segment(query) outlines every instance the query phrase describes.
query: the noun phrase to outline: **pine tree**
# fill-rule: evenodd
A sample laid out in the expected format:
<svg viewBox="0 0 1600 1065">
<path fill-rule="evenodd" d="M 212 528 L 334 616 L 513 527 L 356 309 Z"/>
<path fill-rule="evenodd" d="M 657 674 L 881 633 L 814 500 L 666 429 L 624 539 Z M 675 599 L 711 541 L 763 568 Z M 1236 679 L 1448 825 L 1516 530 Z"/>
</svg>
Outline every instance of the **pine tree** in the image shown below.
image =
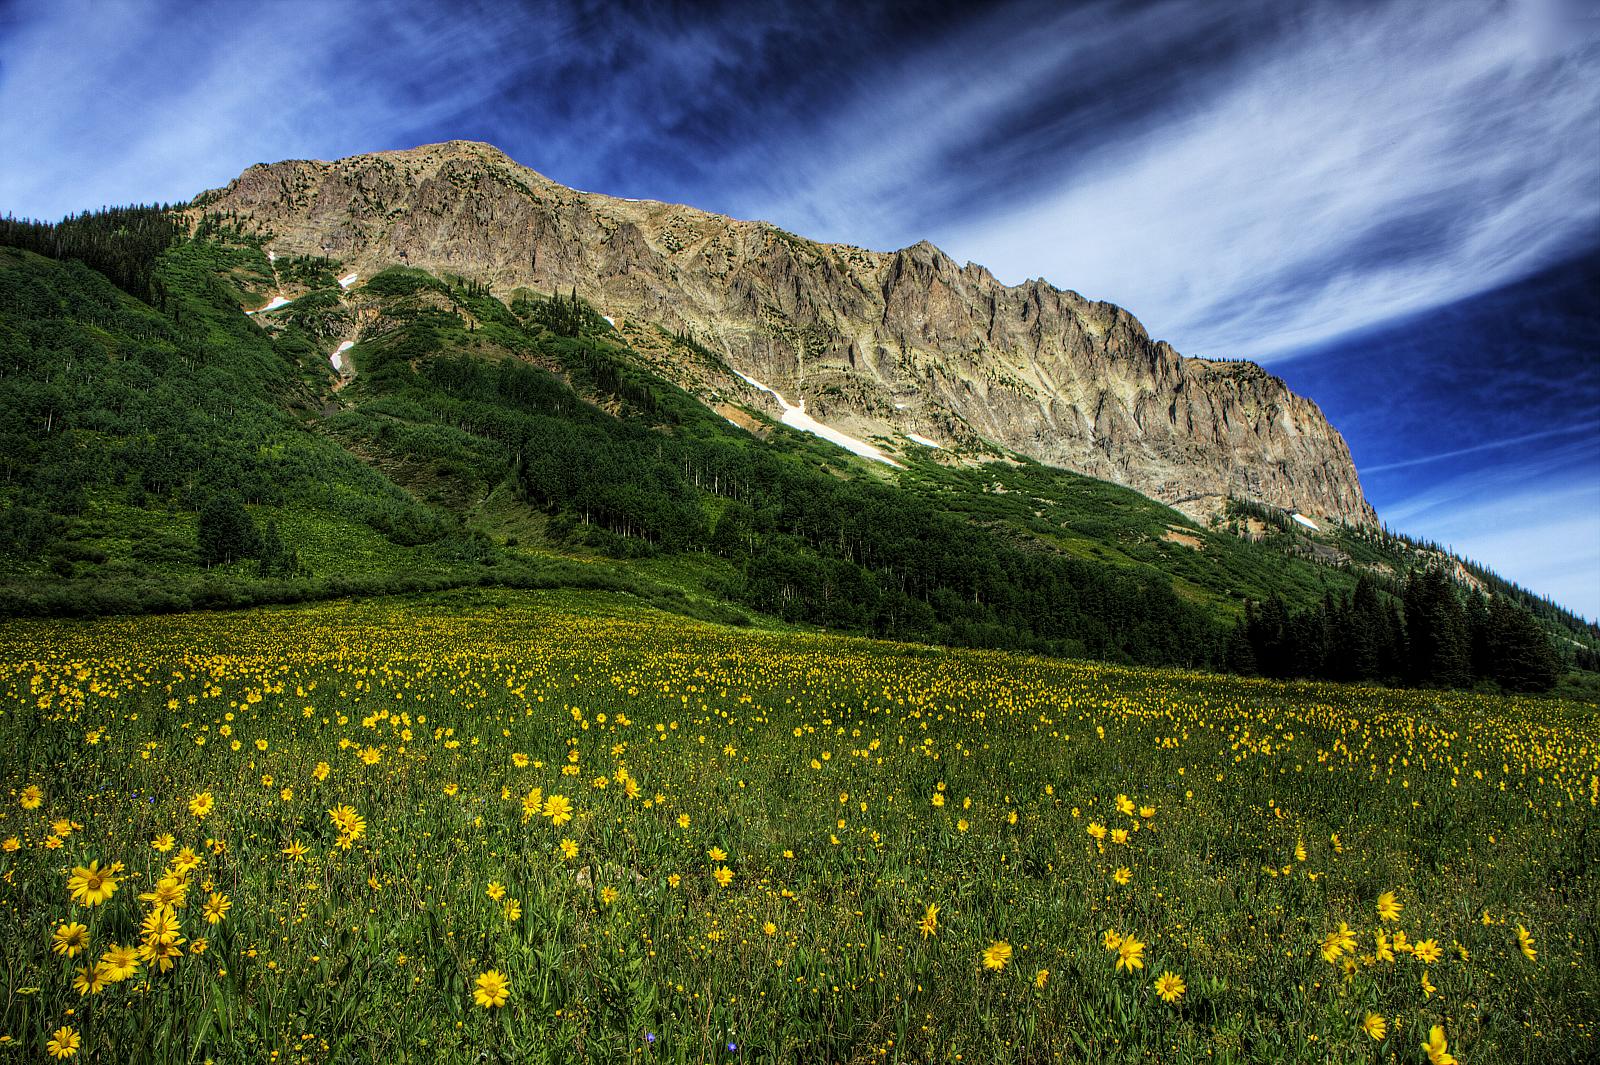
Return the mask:
<svg viewBox="0 0 1600 1065">
<path fill-rule="evenodd" d="M 1410 647 L 1409 679 L 1412 684 L 1445 687 L 1465 687 L 1470 681 L 1470 648 L 1461 604 L 1448 579 L 1438 566 L 1410 574 L 1405 591 L 1405 625 Z"/>
<path fill-rule="evenodd" d="M 258 575 L 265 578 L 275 577 L 290 578 L 303 576 L 303 570 L 297 553 L 288 549 L 282 541 L 276 521 L 270 518 L 261 534 L 258 561 Z"/>
<path fill-rule="evenodd" d="M 1261 607 L 1252 620 L 1250 638 L 1257 666 L 1263 676 L 1281 678 L 1291 676 L 1295 665 L 1288 624 L 1288 616 L 1282 600 L 1274 593 Z"/>
<path fill-rule="evenodd" d="M 1362 572 L 1343 619 L 1344 671 L 1349 680 L 1370 681 L 1381 676 L 1380 646 L 1386 634 L 1386 619 L 1371 574 Z"/>
<path fill-rule="evenodd" d="M 1250 640 L 1250 625 L 1253 609 L 1247 603 L 1247 615 L 1238 621 L 1229 636 L 1224 657 L 1224 668 L 1229 672 L 1244 675 L 1255 675 L 1258 668 L 1254 649 Z"/>
<path fill-rule="evenodd" d="M 1494 658 L 1490 604 L 1485 596 L 1474 593 L 1467 596 L 1464 612 L 1468 643 L 1469 669 L 1474 680 L 1494 677 Z"/>
<path fill-rule="evenodd" d="M 201 564 L 208 566 L 227 563 L 243 559 L 260 557 L 262 546 L 261 535 L 237 494 L 227 491 L 212 491 L 201 501 L 197 523 L 197 543 Z"/>
<path fill-rule="evenodd" d="M 1383 623 L 1382 636 L 1379 647 L 1379 678 L 1398 683 L 1405 675 L 1410 657 L 1410 646 L 1409 635 L 1406 630 L 1400 604 L 1391 601 L 1383 612 Z"/>
<path fill-rule="evenodd" d="M 1549 639 L 1533 615 L 1504 596 L 1497 596 L 1489 610 L 1488 635 L 1493 679 L 1508 691 L 1525 692 L 1547 691 L 1554 686 L 1559 676 L 1559 664 Z"/>
</svg>

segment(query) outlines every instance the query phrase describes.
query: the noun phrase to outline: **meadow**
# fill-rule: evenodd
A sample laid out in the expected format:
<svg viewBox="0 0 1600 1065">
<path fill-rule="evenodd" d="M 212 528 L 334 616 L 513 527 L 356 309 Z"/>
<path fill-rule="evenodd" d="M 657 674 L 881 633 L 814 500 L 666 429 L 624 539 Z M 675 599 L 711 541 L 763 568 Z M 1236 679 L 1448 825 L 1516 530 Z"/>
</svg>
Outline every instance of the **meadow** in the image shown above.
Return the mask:
<svg viewBox="0 0 1600 1065">
<path fill-rule="evenodd" d="M 1004 1062 L 1095 1061 L 1544 1063 L 1595 1059 L 1600 1008 L 1600 732 L 1593 704 L 1268 681 L 702 624 L 594 593 L 467 591 L 412 598 L 86 622 L 9 622 L 0 627 L 0 1061 L 519 1061 Z"/>
</svg>

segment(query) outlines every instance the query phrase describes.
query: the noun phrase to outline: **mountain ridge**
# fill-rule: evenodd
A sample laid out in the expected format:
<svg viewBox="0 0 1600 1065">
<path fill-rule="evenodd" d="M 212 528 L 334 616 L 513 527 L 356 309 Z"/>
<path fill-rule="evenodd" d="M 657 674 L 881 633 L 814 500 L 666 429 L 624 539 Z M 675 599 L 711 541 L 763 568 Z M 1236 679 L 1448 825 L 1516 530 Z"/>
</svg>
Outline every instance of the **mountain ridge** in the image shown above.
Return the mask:
<svg viewBox="0 0 1600 1065">
<path fill-rule="evenodd" d="M 653 369 L 660 354 L 643 352 L 580 297 L 519 294 L 504 304 L 483 283 L 395 265 L 367 278 L 330 259 L 276 255 L 226 219 L 208 215 L 189 235 L 172 210 L 154 205 L 86 213 L 55 224 L 0 221 L 0 437 L 7 476 L 0 486 L 0 614 L 134 613 L 482 585 L 597 588 L 636 595 L 674 612 L 738 623 L 797 623 L 940 643 L 1234 670 L 1350 677 L 1325 635 L 1369 629 L 1377 594 L 1389 598 L 1386 651 L 1353 676 L 1394 682 L 1430 678 L 1432 666 L 1402 674 L 1394 604 L 1403 597 L 1409 626 L 1414 582 L 1453 560 L 1434 546 L 1351 524 L 1322 527 L 1275 507 L 1231 499 L 1222 527 L 1206 528 L 1133 490 L 1019 457 L 950 463 L 922 444 L 902 452 L 899 472 L 847 457 L 827 434 L 728 400 L 713 407 Z M 1483 674 L 1477 634 L 1545 629 L 1559 636 L 1558 660 L 1592 672 L 1596 628 L 1476 568 L 1460 594 L 1425 596 L 1414 608 L 1456 603 L 1472 637 L 1471 676 Z M 727 366 L 687 337 L 654 334 L 682 365 Z M 1483 592 L 1511 600 L 1519 625 L 1497 627 Z"/>
<path fill-rule="evenodd" d="M 294 160 L 254 165 L 228 185 L 195 198 L 188 217 L 223 211 L 254 232 L 277 254 L 328 256 L 367 276 L 395 263 L 473 278 L 506 297 L 521 289 L 575 293 L 615 320 L 644 349 L 655 329 L 688 336 L 723 360 L 728 371 L 667 361 L 658 367 L 710 404 L 726 396 L 773 413 L 777 400 L 748 382 L 756 379 L 842 432 L 904 448 L 929 439 L 957 454 L 1013 453 L 1125 485 L 1201 519 L 1219 515 L 1232 495 L 1359 527 L 1376 525 L 1345 442 L 1316 405 L 1254 363 L 1186 357 L 1150 335 L 1130 312 L 1036 279 L 1006 287 L 979 263 L 960 266 L 927 240 L 890 253 L 805 240 L 766 222 L 740 220 L 662 201 L 625 199 L 568 188 L 479 142 L 453 141 L 332 160 Z"/>
</svg>

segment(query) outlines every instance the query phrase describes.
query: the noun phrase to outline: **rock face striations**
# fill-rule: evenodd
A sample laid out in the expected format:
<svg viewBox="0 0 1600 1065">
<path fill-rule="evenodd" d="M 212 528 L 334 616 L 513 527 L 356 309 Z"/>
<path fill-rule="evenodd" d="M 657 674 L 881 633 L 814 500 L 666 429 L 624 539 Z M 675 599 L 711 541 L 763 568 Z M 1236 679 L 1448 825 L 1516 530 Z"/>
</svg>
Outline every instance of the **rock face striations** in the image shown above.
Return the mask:
<svg viewBox="0 0 1600 1065">
<path fill-rule="evenodd" d="M 274 253 L 327 255 L 365 278 L 396 262 L 485 282 L 502 297 L 523 286 L 547 293 L 576 291 L 645 347 L 666 333 L 685 333 L 722 358 L 737 375 L 686 357 L 657 364 L 700 395 L 774 410 L 774 398 L 738 376 L 756 379 L 833 427 L 901 451 L 935 442 L 957 455 L 1005 450 L 1120 483 L 1200 517 L 1217 512 L 1230 494 L 1349 524 L 1374 524 L 1346 444 L 1317 408 L 1255 364 L 1182 357 L 1121 309 L 1036 280 L 1008 288 L 979 265 L 960 266 L 926 241 L 890 254 L 808 241 L 765 223 L 740 221 L 678 205 L 606 197 L 560 186 L 483 143 L 453 142 L 333 161 L 289 161 L 253 166 L 225 188 L 204 194 L 190 210 L 229 211 L 264 235 Z"/>
</svg>

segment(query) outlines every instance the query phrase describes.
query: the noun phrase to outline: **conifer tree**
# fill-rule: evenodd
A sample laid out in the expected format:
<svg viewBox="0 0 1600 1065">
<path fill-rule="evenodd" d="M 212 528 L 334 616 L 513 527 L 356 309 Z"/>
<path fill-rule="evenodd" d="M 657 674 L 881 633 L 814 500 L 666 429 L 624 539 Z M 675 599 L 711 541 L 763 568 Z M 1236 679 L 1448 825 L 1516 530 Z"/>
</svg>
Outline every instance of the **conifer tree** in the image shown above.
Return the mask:
<svg viewBox="0 0 1600 1065">
<path fill-rule="evenodd" d="M 238 495 L 227 490 L 214 490 L 206 495 L 199 508 L 197 526 L 197 542 L 201 564 L 209 566 L 250 558 L 259 558 L 262 551 L 262 542 L 260 534 Z"/>
<path fill-rule="evenodd" d="M 1559 675 L 1559 663 L 1549 640 L 1532 614 L 1503 596 L 1497 596 L 1489 610 L 1488 633 L 1493 679 L 1508 691 L 1525 692 L 1545 691 L 1553 687 Z"/>
</svg>

